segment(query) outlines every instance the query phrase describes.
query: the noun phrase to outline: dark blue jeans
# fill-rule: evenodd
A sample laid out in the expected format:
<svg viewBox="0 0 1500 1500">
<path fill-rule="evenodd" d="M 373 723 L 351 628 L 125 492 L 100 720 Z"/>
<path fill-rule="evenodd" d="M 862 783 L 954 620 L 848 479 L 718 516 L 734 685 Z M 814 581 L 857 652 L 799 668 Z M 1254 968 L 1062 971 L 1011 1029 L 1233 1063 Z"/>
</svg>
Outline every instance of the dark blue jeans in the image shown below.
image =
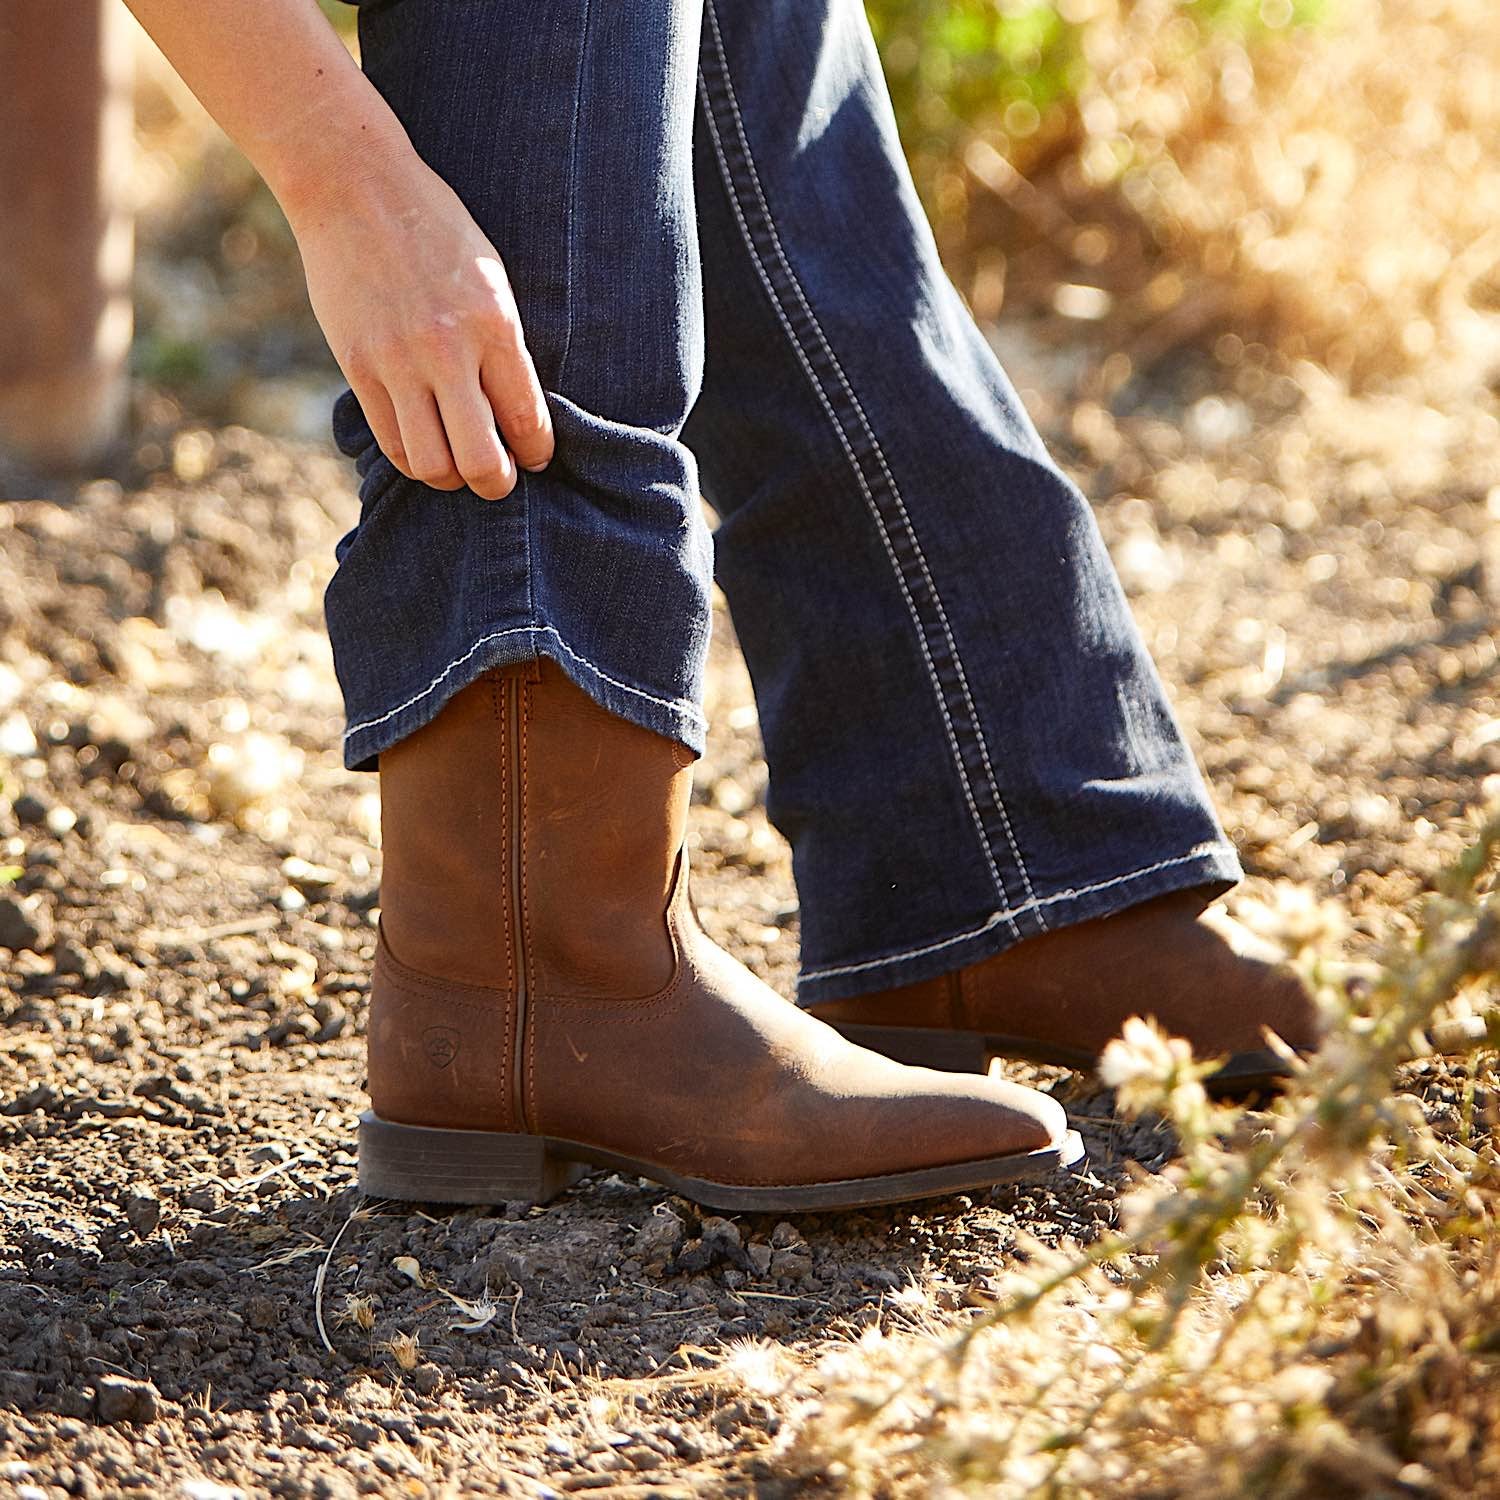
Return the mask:
<svg viewBox="0 0 1500 1500">
<path fill-rule="evenodd" d="M 348 714 L 346 763 L 366 768 L 485 668 L 545 653 L 608 710 L 702 750 L 701 689 L 714 573 L 725 591 L 754 682 L 770 775 L 768 812 L 792 844 L 801 905 L 802 1003 L 920 980 L 1042 932 L 1182 887 L 1227 885 L 1240 873 L 1122 596 L 1088 504 L 1051 461 L 1001 369 L 942 270 L 906 170 L 864 13 L 856 0 L 373 0 L 359 16 L 364 66 L 429 164 L 451 183 L 505 259 L 555 422 L 557 458 L 499 504 L 407 481 L 379 452 L 351 392 L 335 408 L 335 437 L 361 472 L 362 519 L 342 543 L 326 610 Z M 699 508 L 700 486 L 722 520 L 711 537 Z"/>
</svg>

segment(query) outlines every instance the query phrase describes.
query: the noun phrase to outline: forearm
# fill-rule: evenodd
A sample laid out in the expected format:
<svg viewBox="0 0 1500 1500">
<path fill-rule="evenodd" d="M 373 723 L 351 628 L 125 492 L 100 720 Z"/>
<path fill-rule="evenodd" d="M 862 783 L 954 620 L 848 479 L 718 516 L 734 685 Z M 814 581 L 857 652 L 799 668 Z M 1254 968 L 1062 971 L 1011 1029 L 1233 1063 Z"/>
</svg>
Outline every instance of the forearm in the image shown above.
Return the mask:
<svg viewBox="0 0 1500 1500">
<path fill-rule="evenodd" d="M 125 0 L 129 7 L 192 91 L 267 181 L 291 220 L 316 211 L 329 196 L 389 169 L 392 162 L 413 154 L 400 122 L 361 72 L 313 0 Z"/>
<path fill-rule="evenodd" d="M 383 452 L 402 473 L 431 487 L 501 498 L 515 488 L 517 463 L 538 471 L 554 452 L 550 418 L 500 256 L 453 190 L 421 160 L 396 117 L 350 56 L 314 0 L 126 0 L 130 8 L 201 102 L 259 170 L 286 211 L 301 252 L 311 306 Z"/>
</svg>

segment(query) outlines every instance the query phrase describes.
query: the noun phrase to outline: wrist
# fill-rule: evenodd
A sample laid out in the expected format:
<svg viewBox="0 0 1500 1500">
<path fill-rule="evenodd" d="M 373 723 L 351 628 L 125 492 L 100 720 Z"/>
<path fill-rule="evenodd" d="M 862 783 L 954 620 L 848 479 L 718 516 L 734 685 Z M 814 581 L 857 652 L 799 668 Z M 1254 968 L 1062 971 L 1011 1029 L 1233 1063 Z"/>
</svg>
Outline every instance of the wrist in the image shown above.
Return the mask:
<svg viewBox="0 0 1500 1500">
<path fill-rule="evenodd" d="M 422 167 L 420 159 L 393 116 L 389 123 L 375 121 L 346 126 L 310 145 L 286 152 L 283 157 L 260 168 L 295 233 L 325 220 L 330 213 L 345 212 L 363 201 L 384 197 L 403 176 Z"/>
</svg>

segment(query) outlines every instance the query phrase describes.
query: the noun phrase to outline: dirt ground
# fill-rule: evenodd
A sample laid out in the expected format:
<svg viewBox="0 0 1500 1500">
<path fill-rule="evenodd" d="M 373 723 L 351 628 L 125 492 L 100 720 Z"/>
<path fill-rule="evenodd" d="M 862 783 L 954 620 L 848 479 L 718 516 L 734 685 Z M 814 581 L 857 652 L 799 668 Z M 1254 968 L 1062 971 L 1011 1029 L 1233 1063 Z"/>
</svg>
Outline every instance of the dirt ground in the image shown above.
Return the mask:
<svg viewBox="0 0 1500 1500">
<path fill-rule="evenodd" d="M 147 427 L 128 475 L 0 507 L 0 866 L 14 877 L 0 888 L 0 1495 L 310 1496 L 601 1493 L 778 1495 L 837 1486 L 787 1449 L 778 1351 L 812 1363 L 866 1327 L 962 1316 L 1030 1239 L 1084 1241 L 1110 1222 L 1130 1164 L 1159 1168 L 1173 1144 L 1161 1131 L 1121 1120 L 1091 1081 L 1046 1073 L 1088 1138 L 1087 1167 L 1048 1186 L 843 1217 L 713 1219 L 643 1182 L 598 1174 L 544 1210 L 515 1205 L 426 1213 L 358 1197 L 352 1148 L 379 877 L 375 783 L 338 765 L 339 704 L 319 613 L 334 542 L 354 515 L 349 470 L 323 450 L 225 430 Z M 1413 391 L 1351 401 L 1312 372 L 1294 377 L 1195 354 L 1106 409 L 1075 394 L 1064 358 L 1012 333 L 1006 358 L 1045 430 L 1092 496 L 1135 606 L 1252 874 L 1241 905 L 1272 903 L 1280 881 L 1347 898 L 1362 943 L 1374 940 L 1462 837 L 1461 812 L 1500 765 L 1494 604 L 1500 591 L 1500 425 L 1490 410 L 1438 411 Z M 796 970 L 797 907 L 785 847 L 765 822 L 754 707 L 727 621 L 720 619 L 711 685 L 712 746 L 698 770 L 692 833 L 697 898 L 710 932 L 785 992 Z"/>
</svg>

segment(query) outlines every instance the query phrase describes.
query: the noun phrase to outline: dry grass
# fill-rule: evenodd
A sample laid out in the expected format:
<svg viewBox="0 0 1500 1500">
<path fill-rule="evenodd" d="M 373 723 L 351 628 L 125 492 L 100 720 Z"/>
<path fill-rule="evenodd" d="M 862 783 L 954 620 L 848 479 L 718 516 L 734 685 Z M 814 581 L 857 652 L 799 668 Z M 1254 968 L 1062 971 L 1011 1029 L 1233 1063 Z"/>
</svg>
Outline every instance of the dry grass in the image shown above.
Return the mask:
<svg viewBox="0 0 1500 1500">
<path fill-rule="evenodd" d="M 1228 329 L 1233 343 L 1257 340 L 1358 382 L 1419 371 L 1444 392 L 1467 392 L 1493 375 L 1500 346 L 1500 11 L 1486 0 L 1331 0 L 1326 20 L 1312 27 L 1258 30 L 1252 41 L 1205 24 L 1177 0 L 1080 0 L 1066 10 L 1079 18 L 1089 80 L 1065 120 L 1047 120 L 1036 139 L 1016 141 L 997 128 L 977 134 L 965 155 L 971 178 L 1003 195 L 1070 258 L 1076 280 L 1108 286 L 1133 322 L 1183 339 Z M 1145 253 L 1133 253 L 1111 219 L 1116 211 L 1145 231 Z M 1277 20 L 1277 0 L 1266 0 L 1259 13 Z"/>
<path fill-rule="evenodd" d="M 1500 9 L 1479 0 L 1344 0 L 1336 23 L 1307 49 L 1298 41 L 1258 48 L 1251 59 L 1225 55 L 1216 97 L 1186 96 L 1172 156 L 1178 171 L 1154 162 L 1140 191 L 1170 250 L 1189 267 L 1216 276 L 1232 288 L 1230 312 L 1236 321 L 1271 320 L 1286 352 L 1311 356 L 1340 374 L 1375 375 L 1432 363 L 1463 380 L 1488 375 L 1496 355 L 1500 275 Z"/>
<path fill-rule="evenodd" d="M 1240 1113 L 1210 1104 L 1201 1087 L 1202 1065 L 1139 1021 L 1111 1046 L 1101 1070 L 1127 1110 L 1161 1112 L 1183 1138 L 1182 1159 L 1128 1198 L 1122 1232 L 1074 1257 L 1038 1250 L 994 1310 L 917 1336 L 872 1336 L 824 1363 L 805 1386 L 798 1458 L 855 1493 L 931 1493 L 970 1485 L 997 1495 L 1307 1497 L 1492 1494 L 1500 1487 L 1500 1160 L 1495 1137 L 1498 1025 L 1468 1002 L 1500 970 L 1500 902 L 1492 878 L 1500 820 L 1492 820 L 1418 913 L 1419 938 L 1370 972 L 1320 958 L 1338 921 L 1336 908 L 1302 903 L 1281 924 L 1328 1012 L 1331 1039 L 1268 1112 Z M 1448 1046 L 1469 1051 L 1465 1067 L 1423 1061 L 1433 1027 Z"/>
</svg>

